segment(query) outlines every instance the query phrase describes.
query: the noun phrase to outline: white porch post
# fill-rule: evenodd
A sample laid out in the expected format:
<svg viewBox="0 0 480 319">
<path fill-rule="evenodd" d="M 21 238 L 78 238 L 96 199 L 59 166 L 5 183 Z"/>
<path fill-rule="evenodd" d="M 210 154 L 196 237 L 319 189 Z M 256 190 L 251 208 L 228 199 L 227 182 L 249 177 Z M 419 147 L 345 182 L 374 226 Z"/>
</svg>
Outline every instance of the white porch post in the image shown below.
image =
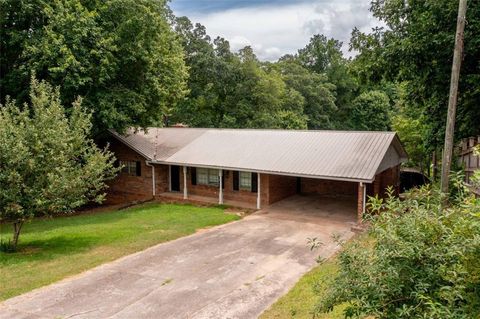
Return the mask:
<svg viewBox="0 0 480 319">
<path fill-rule="evenodd" d="M 183 199 L 187 199 L 188 198 L 187 185 L 187 167 L 185 166 L 183 166 Z"/>
<path fill-rule="evenodd" d="M 156 186 L 155 171 L 155 167 L 156 166 L 152 165 L 152 194 L 154 198 L 156 195 Z"/>
<path fill-rule="evenodd" d="M 261 207 L 261 177 L 260 179 L 261 175 L 259 172 L 257 175 L 257 207 L 255 208 L 260 209 Z"/>
<path fill-rule="evenodd" d="M 169 168 L 168 175 L 168 189 L 170 193 L 172 191 L 171 178 L 171 165 L 169 165 L 168 168 Z"/>
<path fill-rule="evenodd" d="M 219 204 L 223 204 L 223 175 L 223 171 L 221 168 L 219 171 Z"/>
</svg>

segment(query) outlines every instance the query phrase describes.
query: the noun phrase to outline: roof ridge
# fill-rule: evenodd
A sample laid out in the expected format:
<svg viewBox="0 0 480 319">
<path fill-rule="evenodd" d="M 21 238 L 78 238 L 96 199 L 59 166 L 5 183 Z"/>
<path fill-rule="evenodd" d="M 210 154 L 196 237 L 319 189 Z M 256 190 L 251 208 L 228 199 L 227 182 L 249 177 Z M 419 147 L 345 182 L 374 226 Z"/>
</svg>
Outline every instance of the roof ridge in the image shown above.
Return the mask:
<svg viewBox="0 0 480 319">
<path fill-rule="evenodd" d="M 286 129 L 264 128 L 218 128 L 196 127 L 149 127 L 146 129 L 158 129 L 181 130 L 204 130 L 209 131 L 207 130 L 218 131 L 259 131 L 282 132 L 314 132 L 337 133 L 352 133 L 385 134 L 396 134 L 396 131 L 373 131 L 351 130 L 330 130 L 326 129 L 322 130 L 297 129 Z"/>
</svg>

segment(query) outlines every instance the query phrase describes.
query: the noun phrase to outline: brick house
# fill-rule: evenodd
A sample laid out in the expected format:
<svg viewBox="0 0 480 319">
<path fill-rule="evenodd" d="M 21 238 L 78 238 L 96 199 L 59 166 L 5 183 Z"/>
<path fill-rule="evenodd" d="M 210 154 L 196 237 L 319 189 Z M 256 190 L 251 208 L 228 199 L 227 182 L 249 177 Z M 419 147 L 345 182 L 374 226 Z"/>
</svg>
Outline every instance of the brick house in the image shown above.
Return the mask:
<svg viewBox="0 0 480 319">
<path fill-rule="evenodd" d="M 142 200 L 161 197 L 179 198 L 183 200 L 215 202 L 259 209 L 295 194 L 312 194 L 355 200 L 359 218 L 364 213 L 366 195 L 383 194 L 388 186 L 393 186 L 397 192 L 399 188 L 399 166 L 408 157 L 396 134 L 391 132 L 309 131 L 277 130 L 180 128 L 150 128 L 146 131 L 129 131 L 124 135 L 113 132 L 110 147 L 123 168 L 121 173 L 111 182 L 107 199 L 111 202 Z"/>
</svg>

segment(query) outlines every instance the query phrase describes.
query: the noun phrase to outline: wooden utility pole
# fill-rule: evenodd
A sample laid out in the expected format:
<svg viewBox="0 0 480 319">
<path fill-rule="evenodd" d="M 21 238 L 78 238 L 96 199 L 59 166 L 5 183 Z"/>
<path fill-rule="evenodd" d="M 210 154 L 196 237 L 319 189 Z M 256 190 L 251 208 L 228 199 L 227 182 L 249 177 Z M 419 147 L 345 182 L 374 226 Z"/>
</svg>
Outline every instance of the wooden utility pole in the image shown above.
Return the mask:
<svg viewBox="0 0 480 319">
<path fill-rule="evenodd" d="M 449 175 L 451 166 L 453 149 L 453 141 L 455 122 L 459 79 L 462 59 L 463 51 L 464 32 L 467 4 L 467 0 L 459 0 L 459 4 L 455 42 L 454 54 L 452 68 L 450 88 L 447 119 L 446 126 L 444 150 L 442 160 L 441 183 L 441 190 L 443 194 L 448 194 Z"/>
</svg>

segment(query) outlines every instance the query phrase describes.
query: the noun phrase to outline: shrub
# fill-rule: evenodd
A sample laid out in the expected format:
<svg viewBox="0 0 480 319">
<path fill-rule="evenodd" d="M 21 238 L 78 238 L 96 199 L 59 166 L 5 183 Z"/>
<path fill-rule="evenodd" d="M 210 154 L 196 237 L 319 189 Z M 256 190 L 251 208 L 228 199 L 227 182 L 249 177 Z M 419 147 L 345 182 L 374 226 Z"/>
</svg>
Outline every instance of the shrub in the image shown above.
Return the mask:
<svg viewBox="0 0 480 319">
<path fill-rule="evenodd" d="M 455 205 L 445 209 L 441 209 L 441 197 L 439 191 L 429 186 L 409 192 L 403 201 L 390 195 L 385 201 L 374 201 L 375 205 L 371 206 L 369 241 L 359 240 L 346 244 L 339 256 L 340 270 L 317 306 L 316 312 L 329 312 L 336 304 L 347 303 L 344 316 L 360 318 L 371 316 L 378 318 L 477 318 L 480 314 L 480 228 L 480 200 L 466 195 L 458 199 Z"/>
</svg>

